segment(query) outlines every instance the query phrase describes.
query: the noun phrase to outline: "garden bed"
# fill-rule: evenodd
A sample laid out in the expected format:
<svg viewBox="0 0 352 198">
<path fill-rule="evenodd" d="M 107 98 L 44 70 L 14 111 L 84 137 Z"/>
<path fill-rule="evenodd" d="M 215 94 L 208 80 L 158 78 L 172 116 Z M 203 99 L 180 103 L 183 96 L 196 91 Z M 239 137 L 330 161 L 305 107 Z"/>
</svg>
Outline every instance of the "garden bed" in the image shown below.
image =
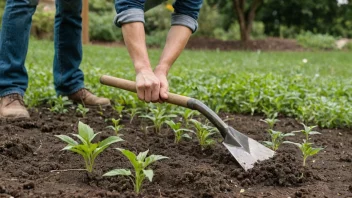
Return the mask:
<svg viewBox="0 0 352 198">
<path fill-rule="evenodd" d="M 183 141 L 177 146 L 174 142 L 173 132 L 165 127 L 158 136 L 150 129 L 145 132 L 145 126 L 151 124 L 146 120 L 137 117 L 130 124 L 128 115 L 124 115 L 121 122 L 125 126 L 122 131 L 124 142 L 115 143 L 97 158 L 94 172 L 90 174 L 84 171 L 66 171 L 52 172 L 52 170 L 79 169 L 84 167 L 84 163 L 80 156 L 68 151 L 60 151 L 66 145 L 53 135 L 76 133 L 78 119 L 89 125 L 97 132 L 104 132 L 96 139 L 103 139 L 115 133 L 105 127 L 112 123 L 105 121 L 110 118 L 118 118 L 117 113 L 110 108 L 106 108 L 102 117 L 97 110 L 92 109 L 87 113 L 88 118 L 80 118 L 71 108 L 70 113 L 63 115 L 56 115 L 43 106 L 35 110 L 31 110 L 31 120 L 0 120 L 0 197 L 142 197 L 162 197 L 183 198 L 187 197 L 202 198 L 215 197 L 220 198 L 231 197 L 352 197 L 352 131 L 348 129 L 316 129 L 323 134 L 311 136 L 315 144 L 326 148 L 315 156 L 308 159 L 306 169 L 301 168 L 302 158 L 299 149 L 293 145 L 285 144 L 281 147 L 274 158 L 256 165 L 252 170 L 245 173 L 221 144 L 216 144 L 206 150 L 201 150 L 196 141 Z M 133 186 L 126 177 L 101 177 L 102 174 L 116 168 L 130 168 L 129 163 L 122 154 L 113 148 L 117 147 L 129 149 L 134 152 L 140 152 L 149 149 L 151 154 L 158 154 L 170 157 L 152 165 L 155 175 L 153 182 L 145 182 L 141 195 L 137 196 L 133 191 Z M 249 136 L 256 140 L 267 140 L 266 124 L 260 121 L 263 117 L 242 115 L 220 114 L 224 118 L 230 118 L 229 125 Z M 286 132 L 302 129 L 301 125 L 293 119 L 281 118 L 274 129 Z M 299 142 L 304 138 L 299 134 L 287 140 Z"/>
</svg>

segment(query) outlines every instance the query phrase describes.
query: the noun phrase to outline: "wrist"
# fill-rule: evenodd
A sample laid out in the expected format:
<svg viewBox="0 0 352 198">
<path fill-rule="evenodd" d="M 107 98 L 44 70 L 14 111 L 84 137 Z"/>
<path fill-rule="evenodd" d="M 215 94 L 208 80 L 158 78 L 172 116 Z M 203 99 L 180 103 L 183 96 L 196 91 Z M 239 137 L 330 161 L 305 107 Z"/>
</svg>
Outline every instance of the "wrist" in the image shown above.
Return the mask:
<svg viewBox="0 0 352 198">
<path fill-rule="evenodd" d="M 143 63 L 145 64 L 141 63 L 136 63 L 134 64 L 135 68 L 135 72 L 137 73 L 144 72 L 153 72 L 153 71 L 149 63 Z"/>
<path fill-rule="evenodd" d="M 164 65 L 159 65 L 154 69 L 154 73 L 159 74 L 161 74 L 167 76 L 170 68 L 170 66 Z"/>
</svg>

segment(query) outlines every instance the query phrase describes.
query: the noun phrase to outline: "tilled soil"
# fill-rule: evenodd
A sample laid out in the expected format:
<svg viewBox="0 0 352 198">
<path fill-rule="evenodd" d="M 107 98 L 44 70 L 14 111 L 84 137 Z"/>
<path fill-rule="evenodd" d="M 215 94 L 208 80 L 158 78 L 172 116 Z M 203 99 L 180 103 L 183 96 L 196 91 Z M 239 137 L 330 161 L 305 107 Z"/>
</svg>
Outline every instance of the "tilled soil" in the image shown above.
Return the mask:
<svg viewBox="0 0 352 198">
<path fill-rule="evenodd" d="M 136 117 L 133 122 L 129 123 L 129 116 L 124 114 L 122 121 L 124 128 L 121 132 L 125 141 L 114 144 L 97 158 L 94 172 L 90 174 L 84 171 L 67 169 L 80 169 L 84 167 L 84 163 L 79 155 L 70 152 L 60 150 L 66 145 L 53 135 L 76 133 L 78 119 L 89 125 L 97 132 L 102 132 L 96 139 L 101 140 L 115 133 L 105 127 L 112 123 L 107 118 L 118 118 L 117 114 L 110 108 L 106 108 L 102 117 L 96 109 L 91 109 L 86 118 L 81 118 L 71 109 L 67 115 L 56 115 L 44 107 L 35 110 L 31 110 L 31 120 L 0 120 L 0 197 L 120 197 L 124 198 L 145 197 L 199 198 L 268 197 L 352 197 L 352 133 L 350 129 L 316 129 L 323 134 L 312 136 L 316 146 L 321 146 L 325 148 L 320 154 L 307 159 L 307 167 L 302 168 L 302 158 L 299 150 L 296 146 L 289 144 L 283 144 L 274 158 L 257 164 L 254 168 L 246 172 L 241 169 L 234 159 L 220 143 L 221 137 L 215 137 L 220 142 L 205 150 L 200 149 L 195 139 L 190 141 L 184 141 L 177 145 L 174 141 L 172 132 L 168 128 L 163 128 L 160 134 L 155 134 L 150 127 L 148 132 L 144 127 L 152 124 L 145 120 Z M 169 159 L 157 162 L 150 167 L 156 172 L 152 183 L 145 181 L 141 195 L 136 195 L 133 191 L 133 186 L 127 177 L 101 177 L 102 174 L 116 168 L 131 168 L 130 164 L 122 154 L 113 148 L 117 147 L 129 149 L 134 152 L 140 152 L 149 149 L 151 154 L 167 155 Z M 241 115 L 222 114 L 221 117 L 229 119 L 229 125 L 258 141 L 268 140 L 265 123 L 261 122 L 262 117 Z M 277 131 L 289 132 L 301 129 L 301 125 L 293 119 L 281 118 L 275 127 Z M 287 138 L 291 141 L 301 142 L 304 137 L 298 134 L 294 137 Z"/>
</svg>

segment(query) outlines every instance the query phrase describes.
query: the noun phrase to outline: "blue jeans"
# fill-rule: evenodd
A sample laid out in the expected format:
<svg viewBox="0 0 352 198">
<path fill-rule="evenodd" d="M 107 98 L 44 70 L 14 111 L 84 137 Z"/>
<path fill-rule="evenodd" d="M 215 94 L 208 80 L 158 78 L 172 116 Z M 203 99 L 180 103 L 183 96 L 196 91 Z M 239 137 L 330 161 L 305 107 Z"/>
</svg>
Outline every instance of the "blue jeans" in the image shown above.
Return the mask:
<svg viewBox="0 0 352 198">
<path fill-rule="evenodd" d="M 167 0 L 115 0 L 115 7 L 117 15 L 114 21 L 117 26 L 121 28 L 121 25 L 125 23 L 136 22 L 144 22 L 144 11 L 151 9 L 151 8 L 160 4 Z M 171 21 L 171 25 L 181 25 L 185 26 L 189 28 L 194 32 L 197 30 L 198 26 L 197 20 L 199 15 L 200 10 L 203 2 L 203 0 L 176 0 L 173 5 L 175 11 L 172 15 Z"/>
<path fill-rule="evenodd" d="M 0 97 L 13 93 L 17 93 L 23 96 L 28 86 L 28 78 L 27 71 L 24 65 L 27 53 L 32 16 L 35 12 L 38 0 L 7 0 L 2 22 L 2 29 L 0 35 Z M 55 53 L 53 65 L 54 82 L 56 91 L 58 95 L 69 95 L 84 87 L 84 78 L 83 73 L 79 68 L 82 58 L 81 30 L 82 32 L 81 19 L 82 0 L 56 0 L 56 9 L 54 35 L 55 49 Z"/>
</svg>

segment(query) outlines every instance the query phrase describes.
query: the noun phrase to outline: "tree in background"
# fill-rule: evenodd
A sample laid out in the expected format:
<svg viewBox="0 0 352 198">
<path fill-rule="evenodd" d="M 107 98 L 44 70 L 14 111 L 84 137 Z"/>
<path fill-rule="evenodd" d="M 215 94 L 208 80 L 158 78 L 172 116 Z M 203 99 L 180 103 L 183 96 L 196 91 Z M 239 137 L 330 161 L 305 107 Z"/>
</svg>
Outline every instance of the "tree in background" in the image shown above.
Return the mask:
<svg viewBox="0 0 352 198">
<path fill-rule="evenodd" d="M 224 15 L 224 20 L 223 24 L 225 29 L 227 29 L 233 24 L 236 19 L 239 24 L 241 39 L 241 41 L 246 42 L 250 40 L 252 29 L 253 23 L 256 17 L 257 12 L 263 3 L 263 0 L 208 0 L 209 4 L 214 6 L 216 5 L 220 12 L 220 13 Z"/>
</svg>

